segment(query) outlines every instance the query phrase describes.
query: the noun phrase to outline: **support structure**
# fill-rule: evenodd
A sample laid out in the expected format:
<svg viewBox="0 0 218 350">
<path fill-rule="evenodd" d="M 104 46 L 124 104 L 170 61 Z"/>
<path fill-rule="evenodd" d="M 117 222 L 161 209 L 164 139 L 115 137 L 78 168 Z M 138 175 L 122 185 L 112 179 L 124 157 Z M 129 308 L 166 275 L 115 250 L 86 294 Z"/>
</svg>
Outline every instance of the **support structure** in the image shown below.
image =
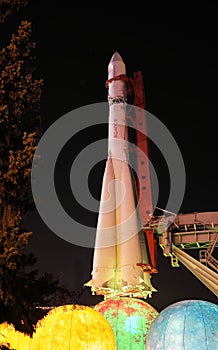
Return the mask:
<svg viewBox="0 0 218 350">
<path fill-rule="evenodd" d="M 185 266 L 209 289 L 218 297 L 218 274 L 213 271 L 209 268 L 198 261 L 185 252 L 175 246 L 173 246 L 173 253 L 178 260 Z"/>
<path fill-rule="evenodd" d="M 218 246 L 218 212 L 201 212 L 197 213 L 179 214 L 175 217 L 159 217 L 150 224 L 158 236 L 159 244 L 163 250 L 164 256 L 171 258 L 171 265 L 174 267 L 179 267 L 179 261 L 185 266 L 207 287 L 218 297 L 218 260 L 211 254 L 215 253 Z M 193 249 L 199 249 L 199 261 L 186 252 Z M 172 224 L 169 226 L 169 221 Z"/>
<path fill-rule="evenodd" d="M 152 228 L 147 227 L 147 225 L 152 219 L 154 210 L 153 205 L 152 188 L 150 168 L 149 141 L 147 128 L 145 96 L 143 78 L 142 72 L 137 70 L 134 74 L 134 78 L 132 81 L 134 96 L 134 101 L 133 105 L 135 106 L 134 110 L 135 116 L 130 120 L 135 130 L 135 143 L 137 147 L 134 156 L 136 159 L 137 177 L 137 181 L 139 204 L 139 209 L 143 225 L 142 230 L 145 236 L 149 258 L 149 264 L 140 264 L 144 271 L 149 271 L 150 274 L 157 273 L 157 243 L 155 233 Z"/>
</svg>

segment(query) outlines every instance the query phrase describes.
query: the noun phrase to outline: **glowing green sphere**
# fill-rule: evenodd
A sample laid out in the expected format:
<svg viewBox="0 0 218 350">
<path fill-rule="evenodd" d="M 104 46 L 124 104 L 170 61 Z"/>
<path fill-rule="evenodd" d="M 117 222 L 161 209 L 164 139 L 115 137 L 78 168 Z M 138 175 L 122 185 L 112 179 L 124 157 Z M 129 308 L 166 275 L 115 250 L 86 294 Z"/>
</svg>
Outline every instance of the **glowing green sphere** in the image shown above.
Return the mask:
<svg viewBox="0 0 218 350">
<path fill-rule="evenodd" d="M 151 324 L 158 314 L 158 312 L 150 305 L 144 301 L 136 298 L 124 297 L 113 297 L 115 298 L 110 298 L 97 304 L 94 309 L 100 312 L 106 319 L 110 324 L 114 332 L 116 339 L 117 350 L 124 350 L 145 349 L 146 336 Z"/>
<path fill-rule="evenodd" d="M 199 349 L 202 350 L 213 350 L 218 349 L 218 305 L 206 301 L 198 300 L 185 300 L 173 304 L 161 311 L 152 324 L 147 335 L 146 350 L 195 350 Z"/>
</svg>

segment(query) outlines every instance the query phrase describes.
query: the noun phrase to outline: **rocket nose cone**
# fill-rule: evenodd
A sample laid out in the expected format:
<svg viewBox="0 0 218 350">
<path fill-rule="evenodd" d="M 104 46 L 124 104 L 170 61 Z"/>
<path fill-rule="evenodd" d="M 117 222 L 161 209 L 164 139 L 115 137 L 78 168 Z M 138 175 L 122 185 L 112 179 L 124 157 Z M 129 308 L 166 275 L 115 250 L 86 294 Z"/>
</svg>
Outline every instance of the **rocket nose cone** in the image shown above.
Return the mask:
<svg viewBox="0 0 218 350">
<path fill-rule="evenodd" d="M 111 59 L 111 63 L 112 62 L 118 61 L 123 62 L 123 61 L 119 53 L 117 52 L 115 52 L 112 57 Z"/>
<path fill-rule="evenodd" d="M 108 70 L 108 78 L 111 79 L 116 76 L 122 74 L 126 74 L 126 70 L 125 65 L 119 53 L 117 52 L 115 52 L 112 57 L 110 63 L 109 61 Z M 112 92 L 109 86 L 109 94 L 112 96 L 122 96 L 123 94 L 124 93 L 120 90 L 120 86 L 117 88 L 121 91 Z M 123 84 L 124 86 L 124 82 L 122 82 Z M 118 85 L 120 84 L 119 82 Z"/>
</svg>

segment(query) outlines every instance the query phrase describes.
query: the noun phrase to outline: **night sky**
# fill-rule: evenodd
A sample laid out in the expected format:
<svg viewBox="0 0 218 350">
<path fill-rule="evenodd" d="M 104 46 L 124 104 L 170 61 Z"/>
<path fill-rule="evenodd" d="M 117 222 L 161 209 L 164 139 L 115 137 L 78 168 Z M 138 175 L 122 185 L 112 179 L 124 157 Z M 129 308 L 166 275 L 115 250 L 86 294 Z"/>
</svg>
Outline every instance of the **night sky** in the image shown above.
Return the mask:
<svg viewBox="0 0 218 350">
<path fill-rule="evenodd" d="M 122 9 L 117 7 L 116 3 L 110 3 L 102 9 L 90 7 L 73 8 L 73 2 L 65 1 L 52 1 L 53 5 L 47 8 L 43 0 L 31 1 L 26 8 L 11 16 L 0 27 L 1 47 L 6 45 L 11 35 L 23 19 L 32 21 L 33 39 L 36 43 L 36 77 L 45 79 L 41 105 L 41 112 L 43 132 L 56 120 L 71 110 L 90 104 L 107 101 L 107 92 L 106 85 L 108 64 L 114 52 L 118 51 L 125 62 L 128 76 L 133 76 L 134 71 L 141 70 L 143 74 L 146 100 L 146 109 L 164 123 L 174 137 L 181 151 L 185 165 L 187 178 L 185 195 L 180 211 L 181 213 L 208 211 L 218 211 L 217 196 L 217 129 L 216 125 L 217 111 L 217 27 L 215 5 L 200 5 L 192 10 L 178 5 L 174 8 L 147 6 L 143 9 L 133 3 L 131 8 Z M 91 277 L 93 250 L 73 245 L 63 240 L 50 231 L 36 211 L 27 216 L 26 223 L 29 229 L 34 232 L 29 248 L 38 258 L 37 268 L 41 271 L 53 272 L 61 278 L 61 283 L 75 290 L 79 290 Z M 185 299 L 201 299 L 217 303 L 217 297 L 184 267 L 174 268 L 170 266 L 170 259 L 163 256 L 159 247 L 159 256 L 158 267 L 159 273 L 152 277 L 152 283 L 158 291 L 147 301 L 159 310 L 174 302 Z M 78 212 L 79 208 L 71 205 L 71 197 L 67 195 L 69 188 L 67 169 L 72 159 L 70 154 L 78 148 L 78 143 L 87 144 L 93 139 L 88 135 L 83 134 L 81 139 L 72 140 L 63 157 L 61 164 L 57 170 L 58 187 L 66 206 Z M 93 195 L 99 199 L 104 168 L 102 163 L 91 177 Z M 92 305 L 102 298 L 90 296 L 89 288 L 86 288 L 79 302 Z M 164 182 L 165 176 L 155 159 L 150 159 L 157 165 L 160 181 Z M 107 134 L 107 129 L 98 128 L 95 132 L 97 138 L 101 138 L 101 133 Z M 96 221 L 96 217 L 89 220 Z"/>
</svg>

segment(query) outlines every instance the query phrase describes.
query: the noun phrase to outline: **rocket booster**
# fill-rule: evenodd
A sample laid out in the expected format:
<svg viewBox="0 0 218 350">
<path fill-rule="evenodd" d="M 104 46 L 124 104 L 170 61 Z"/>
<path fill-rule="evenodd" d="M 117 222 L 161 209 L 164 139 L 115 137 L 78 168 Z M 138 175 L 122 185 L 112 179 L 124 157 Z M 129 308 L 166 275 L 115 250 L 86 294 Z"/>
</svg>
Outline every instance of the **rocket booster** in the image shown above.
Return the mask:
<svg viewBox="0 0 218 350">
<path fill-rule="evenodd" d="M 126 72 L 125 65 L 119 53 L 115 52 L 111 59 L 108 68 L 108 82 L 109 122 L 108 157 L 103 178 L 95 245 L 93 261 L 92 279 L 84 285 L 91 287 L 93 294 L 108 296 L 115 295 L 129 295 L 137 297 L 144 297 L 151 296 L 152 291 L 156 291 L 151 284 L 151 278 L 150 273 L 143 270 L 142 267 L 148 264 L 148 257 L 144 234 L 142 231 L 142 225 L 139 210 L 137 204 L 137 191 L 134 176 L 128 162 L 128 138 L 126 118 Z"/>
</svg>

